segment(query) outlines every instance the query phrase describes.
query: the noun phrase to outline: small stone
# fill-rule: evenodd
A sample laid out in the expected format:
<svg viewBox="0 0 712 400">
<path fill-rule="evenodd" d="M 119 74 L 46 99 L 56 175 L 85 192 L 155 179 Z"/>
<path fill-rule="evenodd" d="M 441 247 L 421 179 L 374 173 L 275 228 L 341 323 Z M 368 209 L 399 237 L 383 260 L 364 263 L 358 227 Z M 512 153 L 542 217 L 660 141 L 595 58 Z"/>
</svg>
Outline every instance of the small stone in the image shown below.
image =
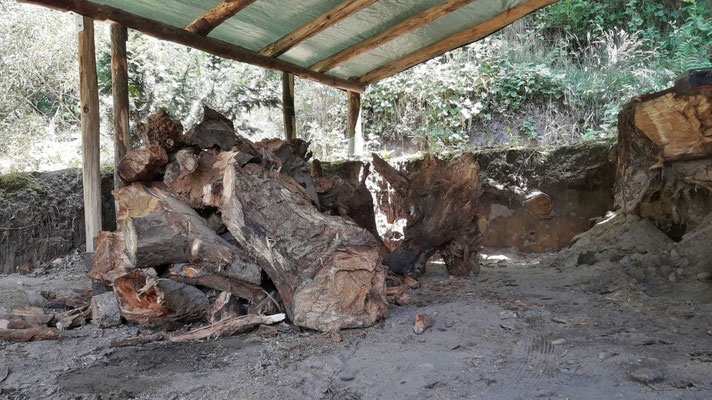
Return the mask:
<svg viewBox="0 0 712 400">
<path fill-rule="evenodd" d="M 355 375 L 352 373 L 348 372 L 344 372 L 339 375 L 339 379 L 346 382 L 349 381 L 351 381 L 355 379 Z"/>
<path fill-rule="evenodd" d="M 419 314 L 415 316 L 415 319 L 413 328 L 414 332 L 418 335 L 422 334 L 425 330 L 431 326 L 430 317 L 426 314 Z"/>
<path fill-rule="evenodd" d="M 592 265 L 596 264 L 597 260 L 596 254 L 595 253 L 591 251 L 587 251 L 587 252 L 580 253 L 577 260 L 577 264 L 580 265 Z"/>
<path fill-rule="evenodd" d="M 712 279 L 712 272 L 703 272 L 696 275 L 696 278 L 701 281 L 704 281 Z"/>
<path fill-rule="evenodd" d="M 676 272 L 675 274 L 674 272 L 669 275 L 668 274 L 667 280 L 671 282 L 676 282 L 677 280 Z"/>
<path fill-rule="evenodd" d="M 627 375 L 629 380 L 636 382 L 647 385 L 662 382 L 664 379 L 664 375 L 659 371 L 655 370 L 651 368 L 640 368 L 628 372 Z"/>
<path fill-rule="evenodd" d="M 561 345 L 566 343 L 566 340 L 562 338 L 558 339 L 556 339 L 551 341 L 551 344 L 554 345 Z"/>
<path fill-rule="evenodd" d="M 275 364 L 270 364 L 265 367 L 265 368 L 267 371 L 274 372 L 278 370 L 279 368 L 279 366 Z"/>
<path fill-rule="evenodd" d="M 121 315 L 119 305 L 114 291 L 91 297 L 91 303 L 92 323 L 102 328 L 118 326 L 121 324 Z"/>
</svg>

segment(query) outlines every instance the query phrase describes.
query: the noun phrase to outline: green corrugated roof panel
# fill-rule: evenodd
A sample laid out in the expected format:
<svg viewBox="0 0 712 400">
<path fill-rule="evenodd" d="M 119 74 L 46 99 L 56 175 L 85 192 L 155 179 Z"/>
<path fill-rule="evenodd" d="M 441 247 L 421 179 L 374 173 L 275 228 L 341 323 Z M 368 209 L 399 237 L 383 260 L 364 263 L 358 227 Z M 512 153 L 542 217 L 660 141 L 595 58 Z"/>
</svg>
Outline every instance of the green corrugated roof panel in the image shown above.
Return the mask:
<svg viewBox="0 0 712 400">
<path fill-rule="evenodd" d="M 340 4 L 344 0 L 257 0 L 211 32 L 208 36 L 257 51 L 310 21 L 319 15 Z M 444 1 L 440 0 L 380 0 L 328 28 L 283 54 L 281 59 L 306 67 L 364 39 Z M 379 47 L 352 59 L 332 70 L 329 74 L 345 78 L 359 76 L 454 34 L 483 22 L 513 7 L 525 2 L 525 0 L 475 0 L 474 2 Z M 182 28 L 221 2 L 223 0 L 93 0 L 98 3 L 110 5 L 126 11 Z"/>
</svg>

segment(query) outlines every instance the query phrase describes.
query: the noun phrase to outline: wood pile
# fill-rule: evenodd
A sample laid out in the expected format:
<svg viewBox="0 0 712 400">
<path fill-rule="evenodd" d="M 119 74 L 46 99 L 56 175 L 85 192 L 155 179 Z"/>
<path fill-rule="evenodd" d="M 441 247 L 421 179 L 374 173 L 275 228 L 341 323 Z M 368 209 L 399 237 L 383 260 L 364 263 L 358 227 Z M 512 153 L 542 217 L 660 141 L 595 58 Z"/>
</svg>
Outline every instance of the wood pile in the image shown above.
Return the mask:
<svg viewBox="0 0 712 400">
<path fill-rule="evenodd" d="M 178 341 L 240 332 L 250 326 L 281 321 L 286 317 L 298 326 L 328 332 L 349 328 L 369 326 L 387 314 L 385 275 L 379 239 L 350 219 L 348 212 L 340 213 L 334 201 L 322 202 L 325 185 L 312 179 L 307 142 L 297 139 L 288 142 L 276 139 L 255 143 L 236 135 L 231 121 L 206 107 L 202 122 L 185 133 L 180 123 L 172 120 L 162 110 L 137 129 L 148 147 L 129 151 L 117 167 L 125 187 L 116 190 L 118 231 L 102 232 L 97 239 L 91 277 L 112 287 L 122 318 L 152 328 L 177 329 L 186 324 L 209 322 L 214 325 L 173 338 Z M 348 203 L 356 194 L 352 187 L 343 185 L 333 191 L 332 196 Z M 106 322 L 111 325 L 113 318 L 107 314 Z M 101 302 L 91 309 L 101 309 Z"/>
</svg>

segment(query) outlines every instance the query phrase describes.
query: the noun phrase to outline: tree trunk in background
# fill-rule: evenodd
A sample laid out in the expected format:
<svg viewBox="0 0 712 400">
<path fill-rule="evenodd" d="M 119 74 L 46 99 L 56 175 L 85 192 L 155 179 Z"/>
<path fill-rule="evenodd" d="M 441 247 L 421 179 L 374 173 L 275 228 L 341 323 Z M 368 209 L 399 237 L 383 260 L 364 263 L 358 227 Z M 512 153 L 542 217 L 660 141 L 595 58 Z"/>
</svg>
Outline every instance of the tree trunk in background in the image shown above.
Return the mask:
<svg viewBox="0 0 712 400">
<path fill-rule="evenodd" d="M 128 77 L 126 45 L 128 38 L 127 28 L 117 23 L 111 23 L 111 60 L 112 82 L 113 106 L 114 128 L 114 144 L 115 148 L 114 157 L 114 165 L 117 167 L 130 147 L 129 140 L 129 106 Z M 117 169 L 114 169 L 114 176 L 115 188 L 119 188 L 123 186 L 119 178 Z"/>
<path fill-rule="evenodd" d="M 294 99 L 295 80 L 293 74 L 287 72 L 283 72 L 282 75 L 283 101 L 283 112 L 285 136 L 285 140 L 290 141 L 296 138 L 296 121 Z"/>
</svg>

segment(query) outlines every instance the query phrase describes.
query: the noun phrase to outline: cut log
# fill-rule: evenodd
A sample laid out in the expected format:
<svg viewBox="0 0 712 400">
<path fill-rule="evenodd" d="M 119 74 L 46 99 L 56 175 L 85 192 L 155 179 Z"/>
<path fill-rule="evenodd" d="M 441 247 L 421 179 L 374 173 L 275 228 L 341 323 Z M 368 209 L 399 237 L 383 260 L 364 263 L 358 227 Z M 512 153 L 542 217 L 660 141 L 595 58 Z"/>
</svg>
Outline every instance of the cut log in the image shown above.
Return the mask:
<svg viewBox="0 0 712 400">
<path fill-rule="evenodd" d="M 151 181 L 158 177 L 160 168 L 168 162 L 168 157 L 166 152 L 162 147 L 154 145 L 143 149 L 136 149 L 128 151 L 117 167 L 119 177 L 124 184 L 128 184 L 137 181 Z"/>
<path fill-rule="evenodd" d="M 394 272 L 405 275 L 422 273 L 426 262 L 435 251 L 440 250 L 444 257 L 449 272 L 454 275 L 468 275 L 479 271 L 477 253 L 483 240 L 477 220 L 477 205 L 480 194 L 479 166 L 471 153 L 465 153 L 456 161 L 450 162 L 436 159 L 430 155 L 426 155 L 420 167 L 414 174 L 407 175 L 393 168 L 375 154 L 373 165 L 394 189 L 401 199 L 393 203 L 402 209 L 396 213 L 407 218 L 403 243 L 384 259 L 384 263 Z"/>
<path fill-rule="evenodd" d="M 202 286 L 213 289 L 234 294 L 236 296 L 244 299 L 251 303 L 256 303 L 267 297 L 261 287 L 241 281 L 239 279 L 223 276 L 217 267 L 213 265 L 207 265 L 201 266 L 193 264 L 175 264 L 169 269 L 167 277 L 174 280 L 196 286 Z"/>
<path fill-rule="evenodd" d="M 222 194 L 223 188 L 222 181 L 225 170 L 229 165 L 236 162 L 237 153 L 233 152 L 219 152 L 211 150 L 201 152 L 197 157 L 197 165 L 192 172 L 188 172 L 188 169 L 183 169 L 178 172 L 177 179 L 173 179 L 173 174 L 167 178 L 164 178 L 164 182 L 168 187 L 176 198 L 193 208 L 201 209 L 207 207 L 216 207 L 222 203 Z M 169 169 L 177 168 L 172 165 L 169 165 Z"/>
<path fill-rule="evenodd" d="M 309 143 L 301 139 L 295 139 L 288 141 L 277 139 L 269 139 L 256 143 L 257 146 L 268 150 L 281 160 L 282 166 L 280 171 L 293 179 L 303 187 L 309 195 L 310 198 L 319 209 L 321 208 L 319 200 L 313 179 L 311 175 L 311 167 L 306 163 L 313 155 L 308 151 Z"/>
<path fill-rule="evenodd" d="M 218 266 L 222 275 L 257 285 L 261 284 L 261 270 L 243 250 L 228 243 L 214 232 L 195 211 L 172 196 L 166 191 L 155 186 L 147 187 L 138 182 L 113 192 L 119 203 L 119 210 L 117 214 L 117 221 L 124 236 L 129 257 L 133 265 L 139 268 L 157 267 L 168 264 L 190 263 Z"/>
<path fill-rule="evenodd" d="M 150 328 L 176 329 L 183 323 L 194 322 L 200 320 L 204 317 L 209 305 L 208 299 L 203 292 L 192 286 L 171 280 L 154 278 L 139 270 L 135 270 L 114 281 L 114 290 L 117 296 L 122 316 L 126 319 Z"/>
<path fill-rule="evenodd" d="M 92 259 L 92 269 L 88 275 L 92 278 L 106 285 L 112 285 L 115 279 L 127 273 L 131 270 L 135 268 L 131 260 L 125 244 L 124 234 L 117 230 L 116 232 L 100 232 L 97 238 L 96 245 L 96 250 Z"/>
<path fill-rule="evenodd" d="M 216 299 L 211 305 L 207 313 L 208 322 L 214 323 L 224 319 L 236 317 L 246 314 L 238 299 L 228 292 L 221 292 Z"/>
<path fill-rule="evenodd" d="M 91 311 L 92 323 L 101 328 L 105 328 L 117 326 L 121 325 L 121 314 L 117 298 L 115 292 L 109 292 L 93 297 L 91 300 Z"/>
<path fill-rule="evenodd" d="M 45 328 L 37 327 L 39 328 L 21 329 L 7 329 L 9 330 L 0 329 L 0 340 L 11 342 L 26 342 L 44 340 L 56 340 L 61 337 L 60 330 L 53 328 Z"/>
<path fill-rule="evenodd" d="M 237 144 L 237 137 L 234 128 L 233 122 L 218 112 L 205 106 L 202 121 L 188 132 L 183 139 L 184 142 L 205 149 L 216 147 L 224 151 L 227 151 Z"/>
<path fill-rule="evenodd" d="M 197 329 L 184 334 L 179 334 L 173 335 L 168 339 L 173 342 L 184 342 L 203 339 L 218 338 L 224 336 L 229 336 L 245 332 L 260 325 L 267 324 L 272 324 L 280 322 L 285 319 L 285 314 L 278 314 L 269 316 L 265 316 L 248 314 L 249 315 L 240 316 L 224 319 L 220 321 L 202 328 Z"/>
<path fill-rule="evenodd" d="M 245 169 L 233 164 L 227 171 L 225 178 L 224 204 L 221 208 L 223 219 L 239 244 L 250 253 L 275 284 L 291 320 L 297 325 L 326 332 L 347 328 L 369 326 L 387 314 L 385 296 L 385 272 L 378 253 L 378 244 L 370 233 L 341 218 L 322 214 L 312 204 L 304 189 L 289 178 L 273 171 L 265 171 L 254 164 L 248 164 Z"/>
<path fill-rule="evenodd" d="M 140 139 L 149 146 L 159 146 L 163 148 L 168 152 L 173 152 L 185 146 L 182 140 L 183 131 L 183 127 L 180 121 L 172 120 L 164 109 L 160 109 L 154 114 L 149 116 L 146 123 L 139 123 L 137 127 L 137 133 Z"/>
</svg>

